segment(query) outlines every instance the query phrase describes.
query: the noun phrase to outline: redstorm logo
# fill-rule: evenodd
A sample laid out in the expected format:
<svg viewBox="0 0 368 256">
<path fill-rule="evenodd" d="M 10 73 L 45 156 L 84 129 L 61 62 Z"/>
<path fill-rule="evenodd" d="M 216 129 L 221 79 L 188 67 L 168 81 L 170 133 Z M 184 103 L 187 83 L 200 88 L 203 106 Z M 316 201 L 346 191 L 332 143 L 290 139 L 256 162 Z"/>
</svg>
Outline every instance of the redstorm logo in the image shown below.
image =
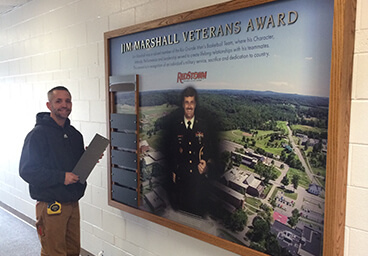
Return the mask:
<svg viewBox="0 0 368 256">
<path fill-rule="evenodd" d="M 196 72 L 192 72 L 188 71 L 190 72 L 184 73 L 178 72 L 177 77 L 177 83 L 182 83 L 192 81 L 199 81 L 203 80 L 207 78 L 207 71 Z"/>
</svg>

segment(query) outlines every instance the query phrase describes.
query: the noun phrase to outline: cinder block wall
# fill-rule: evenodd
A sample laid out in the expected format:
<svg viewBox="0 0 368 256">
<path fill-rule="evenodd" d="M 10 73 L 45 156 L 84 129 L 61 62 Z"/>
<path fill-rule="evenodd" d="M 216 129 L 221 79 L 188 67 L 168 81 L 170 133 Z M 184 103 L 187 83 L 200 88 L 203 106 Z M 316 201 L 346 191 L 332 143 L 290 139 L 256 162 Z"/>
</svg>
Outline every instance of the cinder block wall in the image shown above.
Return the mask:
<svg viewBox="0 0 368 256">
<path fill-rule="evenodd" d="M 186 1 L 166 0 L 35 0 L 11 12 L 0 17 L 0 87 L 2 118 L 0 129 L 1 138 L 0 151 L 0 201 L 34 219 L 34 201 L 29 197 L 27 184 L 18 177 L 19 158 L 24 138 L 30 129 L 34 126 L 36 112 L 47 111 L 45 104 L 47 90 L 57 85 L 66 85 L 71 91 L 73 98 L 72 124 L 82 132 L 87 145 L 96 132 L 106 135 L 106 118 L 104 72 L 103 32 L 207 6 L 226 1 L 222 0 L 190 0 Z M 212 255 L 230 256 L 235 254 L 113 208 L 107 205 L 107 178 L 106 159 L 103 159 L 89 178 L 89 185 L 85 196 L 81 201 L 82 225 L 82 247 L 95 255 L 103 249 L 108 256 L 132 255 L 137 256 L 195 256 Z M 368 117 L 368 71 L 368 17 L 363 14 L 368 12 L 368 1 L 358 0 L 352 108 L 346 231 L 345 256 L 365 255 L 368 250 L 368 205 L 365 201 L 368 196 L 367 174 L 368 136 L 366 130 Z"/>
<path fill-rule="evenodd" d="M 364 0 L 357 0 L 357 19 L 356 24 L 353 81 L 351 112 L 350 139 L 349 162 L 349 171 L 347 193 L 346 228 L 345 237 L 345 256 L 362 256 L 367 254 L 368 248 L 368 221 L 367 217 L 368 213 L 368 203 L 365 201 L 368 196 L 368 134 L 367 130 L 368 124 L 368 47 L 368 18 L 366 14 L 368 11 L 368 1 Z"/>
</svg>

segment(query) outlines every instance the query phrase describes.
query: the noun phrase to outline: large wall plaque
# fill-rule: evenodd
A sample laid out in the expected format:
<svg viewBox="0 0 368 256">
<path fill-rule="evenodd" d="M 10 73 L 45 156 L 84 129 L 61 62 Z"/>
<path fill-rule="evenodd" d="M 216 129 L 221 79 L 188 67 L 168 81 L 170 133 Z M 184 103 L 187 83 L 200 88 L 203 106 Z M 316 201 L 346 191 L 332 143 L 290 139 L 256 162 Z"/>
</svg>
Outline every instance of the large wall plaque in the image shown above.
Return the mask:
<svg viewBox="0 0 368 256">
<path fill-rule="evenodd" d="M 242 255 L 343 255 L 346 188 L 353 48 L 354 38 L 355 0 L 332 0 L 246 1 L 237 0 L 105 33 L 105 43 L 107 98 L 111 147 L 109 151 L 109 204 L 120 209 Z M 184 127 L 184 118 L 191 111 L 196 112 L 191 131 Z M 188 87 L 195 88 L 199 98 L 182 98 L 181 93 Z"/>
</svg>

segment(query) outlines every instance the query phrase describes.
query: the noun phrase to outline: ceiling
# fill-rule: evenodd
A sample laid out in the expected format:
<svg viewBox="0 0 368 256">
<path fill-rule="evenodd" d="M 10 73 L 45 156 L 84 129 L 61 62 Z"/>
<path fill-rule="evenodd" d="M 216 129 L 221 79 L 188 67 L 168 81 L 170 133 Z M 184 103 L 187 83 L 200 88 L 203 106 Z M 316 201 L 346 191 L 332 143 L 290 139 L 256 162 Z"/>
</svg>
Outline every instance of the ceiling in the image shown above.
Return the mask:
<svg viewBox="0 0 368 256">
<path fill-rule="evenodd" d="M 2 15 L 6 13 L 10 12 L 16 8 L 23 5 L 24 4 L 31 1 L 32 0 L 0 0 L 0 15 Z"/>
</svg>

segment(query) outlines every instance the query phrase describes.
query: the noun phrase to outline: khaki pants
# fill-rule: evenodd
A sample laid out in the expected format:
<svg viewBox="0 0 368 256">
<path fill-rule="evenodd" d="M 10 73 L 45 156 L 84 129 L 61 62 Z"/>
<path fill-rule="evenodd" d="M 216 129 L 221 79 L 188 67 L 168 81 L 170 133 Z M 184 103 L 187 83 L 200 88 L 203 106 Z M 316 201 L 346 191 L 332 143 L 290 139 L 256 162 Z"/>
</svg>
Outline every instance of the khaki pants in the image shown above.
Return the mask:
<svg viewBox="0 0 368 256">
<path fill-rule="evenodd" d="M 79 256 L 80 250 L 80 215 L 78 202 L 61 204 L 61 214 L 49 215 L 47 212 L 47 207 L 48 203 L 44 202 L 37 202 L 36 207 L 36 220 L 37 218 L 36 226 L 38 234 L 42 247 L 41 252 L 41 256 Z"/>
</svg>

